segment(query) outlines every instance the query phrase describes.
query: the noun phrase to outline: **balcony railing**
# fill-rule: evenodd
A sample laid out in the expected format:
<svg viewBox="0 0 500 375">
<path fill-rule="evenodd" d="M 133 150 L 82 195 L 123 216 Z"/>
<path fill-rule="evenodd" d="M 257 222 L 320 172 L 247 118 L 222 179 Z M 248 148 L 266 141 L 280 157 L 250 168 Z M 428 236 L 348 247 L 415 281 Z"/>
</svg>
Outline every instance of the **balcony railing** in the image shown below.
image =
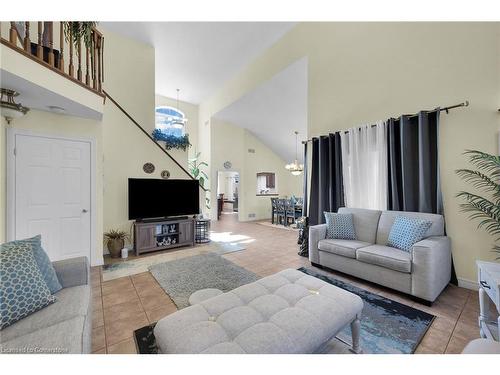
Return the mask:
<svg viewBox="0 0 500 375">
<path fill-rule="evenodd" d="M 103 57 L 104 45 L 104 37 L 95 27 L 91 28 L 86 42 L 84 37 L 75 37 L 72 33 L 76 22 L 10 22 L 9 39 L 1 37 L 0 42 L 31 59 L 45 66 L 55 72 L 90 90 L 99 95 L 104 96 L 102 86 L 104 79 L 104 61 Z M 35 26 L 36 30 L 32 31 Z"/>
</svg>

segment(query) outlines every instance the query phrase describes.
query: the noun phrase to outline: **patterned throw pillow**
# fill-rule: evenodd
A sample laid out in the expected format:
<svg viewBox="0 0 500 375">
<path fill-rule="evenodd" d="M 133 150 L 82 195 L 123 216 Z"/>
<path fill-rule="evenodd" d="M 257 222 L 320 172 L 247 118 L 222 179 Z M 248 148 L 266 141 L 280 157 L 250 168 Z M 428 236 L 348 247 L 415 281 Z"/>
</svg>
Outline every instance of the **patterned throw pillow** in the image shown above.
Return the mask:
<svg viewBox="0 0 500 375">
<path fill-rule="evenodd" d="M 41 235 L 37 235 L 37 236 L 27 239 L 12 242 L 26 242 L 32 245 L 33 252 L 35 260 L 41 273 L 43 278 L 52 294 L 57 292 L 62 289 L 62 287 L 57 277 L 56 273 L 48 256 L 44 250 L 41 245 Z"/>
<path fill-rule="evenodd" d="M 387 245 L 393 247 L 409 252 L 414 244 L 418 242 L 424 238 L 428 230 L 431 226 L 432 222 L 425 220 L 404 216 L 397 216 L 394 222 L 389 235 Z"/>
<path fill-rule="evenodd" d="M 356 240 L 355 228 L 354 227 L 352 214 L 342 214 L 330 212 L 324 212 L 325 217 L 327 226 L 327 239 L 337 239 Z"/>
<path fill-rule="evenodd" d="M 56 301 L 56 298 L 52 295 L 43 278 L 35 260 L 31 244 L 24 242 L 12 242 L 0 245 L 0 330 L 33 313 Z"/>
</svg>

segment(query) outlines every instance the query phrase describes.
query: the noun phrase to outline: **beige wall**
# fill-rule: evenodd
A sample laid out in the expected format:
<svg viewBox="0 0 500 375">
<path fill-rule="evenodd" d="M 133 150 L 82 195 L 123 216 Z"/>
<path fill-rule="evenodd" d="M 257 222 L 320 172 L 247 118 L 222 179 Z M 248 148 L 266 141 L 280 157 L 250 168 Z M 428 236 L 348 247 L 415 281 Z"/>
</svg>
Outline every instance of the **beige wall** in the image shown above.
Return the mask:
<svg viewBox="0 0 500 375">
<path fill-rule="evenodd" d="M 497 109 L 500 102 L 500 23 L 302 23 L 293 29 L 228 83 L 217 93 L 200 105 L 200 122 L 206 121 L 211 116 L 278 72 L 291 63 L 304 56 L 308 56 L 308 133 L 309 137 L 404 113 L 459 103 L 467 99 L 472 103 L 469 108 L 455 110 L 442 116 L 440 142 L 442 184 L 448 235 L 452 238 L 454 260 L 458 277 L 466 281 L 476 280 L 475 259 L 493 260 L 494 256 L 491 252 L 492 238 L 480 230 L 460 212 L 455 194 L 466 186 L 453 174 L 455 169 L 465 165 L 465 159 L 461 154 L 467 147 L 493 153 L 497 152 L 497 133 L 500 125 Z"/>
<path fill-rule="evenodd" d="M 256 196 L 256 173 L 261 172 L 275 172 L 279 196 L 290 196 L 294 194 L 302 197 L 302 176 L 292 176 L 284 167 L 286 163 L 258 139 L 247 130 L 229 123 L 212 118 L 211 123 L 211 193 L 212 204 L 211 217 L 216 219 L 217 209 L 216 205 L 217 179 L 217 171 L 225 171 L 224 162 L 230 161 L 232 165 L 231 170 L 239 173 L 240 177 L 238 202 L 239 208 L 238 216 L 240 221 L 246 221 L 267 219 L 271 217 L 271 211 L 270 196 Z M 249 153 L 247 149 L 254 149 L 256 153 Z"/>
</svg>

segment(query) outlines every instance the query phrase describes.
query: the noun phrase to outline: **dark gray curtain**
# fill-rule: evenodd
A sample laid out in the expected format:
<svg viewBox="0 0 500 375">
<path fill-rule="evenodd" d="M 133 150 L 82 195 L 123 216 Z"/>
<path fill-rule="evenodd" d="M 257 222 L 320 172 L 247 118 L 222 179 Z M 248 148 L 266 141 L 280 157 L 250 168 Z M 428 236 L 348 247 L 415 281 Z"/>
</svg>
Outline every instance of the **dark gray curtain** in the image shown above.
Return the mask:
<svg viewBox="0 0 500 375">
<path fill-rule="evenodd" d="M 344 197 L 342 171 L 341 142 L 339 132 L 317 138 L 313 138 L 312 143 L 311 185 L 310 190 L 309 213 L 309 225 L 315 225 L 325 222 L 323 211 L 335 212 L 344 205 Z"/>
<path fill-rule="evenodd" d="M 422 111 L 415 116 L 402 116 L 398 119 L 388 119 L 388 210 L 407 211 L 443 214 L 443 206 L 440 179 L 438 145 L 439 141 L 439 124 L 440 110 L 430 112 Z M 458 282 L 452 259 L 452 271 L 451 282 L 457 286 Z"/>
<path fill-rule="evenodd" d="M 439 110 L 429 112 L 423 110 L 414 116 L 402 116 L 398 119 L 389 119 L 388 124 L 388 210 L 435 213 L 442 214 L 443 210 L 439 171 L 438 148 L 439 122 Z"/>
</svg>

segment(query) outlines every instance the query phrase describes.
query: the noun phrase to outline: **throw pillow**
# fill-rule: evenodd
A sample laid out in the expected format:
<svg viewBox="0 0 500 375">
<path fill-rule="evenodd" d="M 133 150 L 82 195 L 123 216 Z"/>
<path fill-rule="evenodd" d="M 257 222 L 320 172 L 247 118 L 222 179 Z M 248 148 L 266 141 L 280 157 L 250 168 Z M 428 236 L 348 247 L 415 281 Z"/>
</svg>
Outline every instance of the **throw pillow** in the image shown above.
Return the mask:
<svg viewBox="0 0 500 375">
<path fill-rule="evenodd" d="M 16 241 L 0 245 L 0 330 L 37 311 L 56 301 L 56 298 L 52 295 L 43 278 L 34 257 L 32 245 L 26 242 Z"/>
<path fill-rule="evenodd" d="M 409 252 L 414 244 L 418 242 L 424 238 L 428 230 L 431 226 L 432 222 L 425 220 L 404 216 L 397 216 L 390 231 L 387 245 L 393 247 Z"/>
<path fill-rule="evenodd" d="M 330 212 L 324 212 L 326 222 L 327 226 L 327 239 L 337 239 L 356 240 L 356 235 L 354 226 L 353 221 L 353 214 L 342 214 Z"/>
<path fill-rule="evenodd" d="M 57 277 L 57 275 L 49 258 L 45 251 L 41 245 L 41 234 L 31 238 L 17 241 L 14 242 L 26 242 L 32 245 L 32 248 L 35 260 L 41 273 L 43 278 L 52 294 L 57 292 L 62 289 L 62 287 Z"/>
</svg>

